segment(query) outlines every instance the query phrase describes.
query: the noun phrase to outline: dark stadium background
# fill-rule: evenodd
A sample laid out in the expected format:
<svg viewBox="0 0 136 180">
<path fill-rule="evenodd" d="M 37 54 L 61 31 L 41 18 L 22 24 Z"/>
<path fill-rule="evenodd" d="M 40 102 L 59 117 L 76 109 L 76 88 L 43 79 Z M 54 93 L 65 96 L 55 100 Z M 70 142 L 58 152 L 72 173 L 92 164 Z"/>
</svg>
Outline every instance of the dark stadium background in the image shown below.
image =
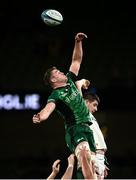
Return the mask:
<svg viewBox="0 0 136 180">
<path fill-rule="evenodd" d="M 96 117 L 105 136 L 108 148 L 107 155 L 110 170 L 108 178 L 114 179 L 136 178 L 136 142 L 135 138 L 136 118 L 135 104 L 136 100 L 135 94 L 136 90 L 136 16 L 134 3 L 131 1 L 113 1 L 101 0 L 88 2 L 70 1 L 62 1 L 31 0 L 11 1 L 5 0 L 0 3 L 0 97 L 9 94 L 16 95 L 17 93 L 22 100 L 26 94 L 31 94 L 36 93 L 40 95 L 40 104 L 42 108 L 46 102 L 49 92 L 45 88 L 42 80 L 44 71 L 51 66 L 56 66 L 66 73 L 71 62 L 71 58 L 74 42 L 74 37 L 77 32 L 83 32 L 88 35 L 88 39 L 83 42 L 84 54 L 83 60 L 80 72 L 81 77 L 88 78 L 100 97 L 101 101 Z M 50 174 L 52 163 L 59 158 L 61 159 L 61 170 L 58 179 L 64 171 L 67 164 L 67 158 L 70 153 L 66 147 L 64 139 L 64 131 L 63 120 L 54 112 L 47 122 L 35 126 L 32 122 L 32 116 L 39 110 L 5 110 L 0 103 L 0 178 L 19 179 L 28 178 L 32 179 L 39 178 L 45 178 Z M 60 10 L 64 18 L 63 23 L 59 26 L 50 28 L 44 24 L 40 16 L 43 10 L 48 8 Z"/>
</svg>

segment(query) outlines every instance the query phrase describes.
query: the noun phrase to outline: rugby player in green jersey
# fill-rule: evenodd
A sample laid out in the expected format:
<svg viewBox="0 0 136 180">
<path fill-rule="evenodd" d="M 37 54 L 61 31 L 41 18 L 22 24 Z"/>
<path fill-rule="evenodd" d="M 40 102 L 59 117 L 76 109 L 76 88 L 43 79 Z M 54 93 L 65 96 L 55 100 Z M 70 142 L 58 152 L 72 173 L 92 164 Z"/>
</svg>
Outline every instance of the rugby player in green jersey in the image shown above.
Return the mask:
<svg viewBox="0 0 136 180">
<path fill-rule="evenodd" d="M 83 172 L 84 175 L 84 172 L 85 168 L 82 168 L 82 161 L 81 161 L 83 153 L 81 153 L 82 149 L 86 149 L 87 150 L 83 152 L 86 153 L 87 158 L 90 162 L 90 164 L 94 161 L 96 148 L 94 140 L 93 133 L 89 126 L 90 125 L 92 124 L 90 116 L 89 111 L 82 96 L 78 90 L 75 83 L 77 80 L 77 78 L 82 60 L 83 54 L 82 44 L 82 40 L 87 37 L 85 34 L 80 32 L 76 34 L 75 38 L 75 42 L 73 51 L 72 60 L 69 70 L 69 71 L 66 75 L 55 67 L 48 69 L 44 75 L 44 80 L 45 84 L 50 86 L 52 88 L 52 92 L 50 96 L 48 98 L 46 106 L 38 113 L 33 116 L 33 123 L 39 123 L 48 119 L 51 114 L 55 109 L 64 117 L 65 129 L 65 137 L 66 143 L 71 152 L 75 154 L 77 158 L 79 163 L 79 167 L 78 170 Z M 80 178 L 84 178 L 81 174 L 82 177 L 78 177 Z"/>
</svg>

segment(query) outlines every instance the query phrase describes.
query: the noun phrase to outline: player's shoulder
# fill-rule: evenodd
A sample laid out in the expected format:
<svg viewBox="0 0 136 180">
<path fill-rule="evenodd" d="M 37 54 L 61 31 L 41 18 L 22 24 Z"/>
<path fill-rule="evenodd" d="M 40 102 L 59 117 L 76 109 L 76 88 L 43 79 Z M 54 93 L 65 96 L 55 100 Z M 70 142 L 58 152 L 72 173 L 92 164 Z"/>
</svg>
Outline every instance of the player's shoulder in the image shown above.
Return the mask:
<svg viewBox="0 0 136 180">
<path fill-rule="evenodd" d="M 71 77 L 73 73 L 70 71 L 69 70 L 66 74 L 66 75 L 69 79 Z"/>
<path fill-rule="evenodd" d="M 52 98 L 56 99 L 59 95 L 59 90 L 58 89 L 54 89 L 51 93 L 49 97 L 47 98 L 50 99 L 54 99 Z"/>
<path fill-rule="evenodd" d="M 69 78 L 70 78 L 75 81 L 77 80 L 77 78 L 76 74 L 71 71 L 70 71 L 65 75 Z"/>
<path fill-rule="evenodd" d="M 92 113 L 90 112 L 89 114 L 91 119 L 92 118 L 94 121 L 96 119 Z"/>
</svg>

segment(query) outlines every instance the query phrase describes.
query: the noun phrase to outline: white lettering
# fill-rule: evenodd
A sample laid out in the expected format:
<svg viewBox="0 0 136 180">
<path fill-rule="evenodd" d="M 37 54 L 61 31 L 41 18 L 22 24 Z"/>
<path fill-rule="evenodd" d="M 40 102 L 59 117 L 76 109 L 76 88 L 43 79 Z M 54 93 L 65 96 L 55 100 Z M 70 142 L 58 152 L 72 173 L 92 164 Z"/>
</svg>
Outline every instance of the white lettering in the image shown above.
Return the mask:
<svg viewBox="0 0 136 180">
<path fill-rule="evenodd" d="M 40 95 L 38 94 L 28 94 L 23 96 L 25 97 L 19 97 L 21 96 L 17 94 L 13 95 L 11 94 L 8 94 L 4 95 L 0 95 L 0 109 L 11 110 L 13 109 L 18 110 L 22 110 L 29 109 L 36 110 L 40 108 Z"/>
</svg>

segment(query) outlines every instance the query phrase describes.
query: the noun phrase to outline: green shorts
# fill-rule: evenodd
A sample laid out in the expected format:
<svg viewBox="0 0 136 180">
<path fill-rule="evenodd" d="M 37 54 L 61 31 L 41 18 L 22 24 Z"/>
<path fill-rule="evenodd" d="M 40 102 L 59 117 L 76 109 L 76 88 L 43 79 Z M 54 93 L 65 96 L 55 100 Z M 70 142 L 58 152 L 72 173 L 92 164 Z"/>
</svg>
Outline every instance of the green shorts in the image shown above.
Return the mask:
<svg viewBox="0 0 136 180">
<path fill-rule="evenodd" d="M 70 150 L 70 151 L 74 152 L 78 144 L 83 141 L 87 141 L 89 144 L 91 151 L 94 152 L 96 151 L 95 141 L 94 140 L 93 133 L 89 126 L 90 125 L 84 124 L 78 124 L 76 125 L 75 125 L 66 129 L 66 133 L 65 137 L 66 143 L 68 147 Z"/>
</svg>

